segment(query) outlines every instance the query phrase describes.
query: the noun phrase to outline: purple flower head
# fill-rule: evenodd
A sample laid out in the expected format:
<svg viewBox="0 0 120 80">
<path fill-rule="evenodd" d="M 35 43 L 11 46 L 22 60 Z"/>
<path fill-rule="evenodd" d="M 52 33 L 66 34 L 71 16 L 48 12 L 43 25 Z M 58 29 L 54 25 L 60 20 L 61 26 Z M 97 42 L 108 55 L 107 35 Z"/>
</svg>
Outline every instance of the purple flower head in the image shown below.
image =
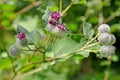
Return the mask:
<svg viewBox="0 0 120 80">
<path fill-rule="evenodd" d="M 62 24 L 57 24 L 57 26 L 60 30 L 65 31 L 66 31 L 65 26 Z"/>
<path fill-rule="evenodd" d="M 56 25 L 57 21 L 53 19 L 50 19 L 49 22 L 50 24 L 55 25 Z"/>
<path fill-rule="evenodd" d="M 26 37 L 25 33 L 21 32 L 19 32 L 18 35 L 18 39 L 21 40 L 25 39 Z"/>
<path fill-rule="evenodd" d="M 51 14 L 51 18 L 56 19 L 54 20 L 59 20 L 60 16 L 61 15 L 57 12 L 52 12 Z"/>
</svg>

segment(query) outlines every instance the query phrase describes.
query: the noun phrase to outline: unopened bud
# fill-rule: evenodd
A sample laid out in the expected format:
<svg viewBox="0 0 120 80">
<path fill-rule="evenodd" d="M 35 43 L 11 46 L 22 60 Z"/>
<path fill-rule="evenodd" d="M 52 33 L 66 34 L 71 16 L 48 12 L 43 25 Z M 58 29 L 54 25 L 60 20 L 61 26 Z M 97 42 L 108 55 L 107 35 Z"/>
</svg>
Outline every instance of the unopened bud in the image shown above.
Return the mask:
<svg viewBox="0 0 120 80">
<path fill-rule="evenodd" d="M 16 45 L 11 45 L 8 50 L 10 56 L 14 57 L 18 55 L 19 55 L 20 51 L 19 47 Z"/>
<path fill-rule="evenodd" d="M 62 24 L 58 24 L 56 25 L 60 30 L 65 31 L 66 31 L 65 26 Z"/>
<path fill-rule="evenodd" d="M 98 41 L 105 45 L 109 45 L 111 42 L 111 35 L 108 33 L 101 33 L 98 37 Z"/>
<path fill-rule="evenodd" d="M 112 46 L 103 45 L 102 47 L 101 45 L 100 52 L 101 56 L 104 57 L 108 57 L 115 53 L 115 48 L 116 47 Z"/>
<path fill-rule="evenodd" d="M 26 39 L 26 37 L 25 33 L 21 32 L 18 33 L 18 38 L 19 40 L 23 40 L 25 37 Z"/>
<path fill-rule="evenodd" d="M 111 35 L 111 43 L 109 44 L 113 45 L 116 41 L 116 37 L 112 34 Z"/>
<path fill-rule="evenodd" d="M 110 33 L 110 29 L 109 25 L 105 24 L 103 24 L 99 26 L 98 31 L 100 33 Z"/>
<path fill-rule="evenodd" d="M 49 22 L 49 24 L 54 25 L 56 25 L 57 21 L 53 19 L 50 19 Z"/>
<path fill-rule="evenodd" d="M 21 32 L 17 34 L 19 35 L 18 36 L 16 40 L 16 45 L 20 47 L 26 46 L 28 44 L 28 40 L 26 34 L 25 34 Z"/>
<path fill-rule="evenodd" d="M 52 12 L 51 14 L 51 18 L 56 19 L 54 20 L 59 20 L 60 18 L 60 14 L 57 12 Z"/>
<path fill-rule="evenodd" d="M 55 33 L 59 33 L 61 31 L 58 27 L 54 27 L 56 28 L 53 28 L 52 32 Z"/>
<path fill-rule="evenodd" d="M 46 27 L 46 30 L 50 31 L 54 30 L 52 29 L 55 28 L 55 26 L 48 23 Z"/>
</svg>

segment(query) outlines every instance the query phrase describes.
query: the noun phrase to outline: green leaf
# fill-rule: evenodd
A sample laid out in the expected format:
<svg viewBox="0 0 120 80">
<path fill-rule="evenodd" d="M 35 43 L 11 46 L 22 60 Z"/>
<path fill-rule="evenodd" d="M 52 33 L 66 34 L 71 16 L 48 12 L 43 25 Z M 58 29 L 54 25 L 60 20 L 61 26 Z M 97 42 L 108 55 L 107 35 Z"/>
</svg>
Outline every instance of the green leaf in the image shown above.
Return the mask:
<svg viewBox="0 0 120 80">
<path fill-rule="evenodd" d="M 90 52 L 96 52 L 94 53 L 99 52 L 99 50 L 101 46 L 102 45 L 98 44 L 97 45 L 89 47 L 90 48 L 84 49 L 86 50 L 90 50 L 88 51 L 82 51 L 76 54 L 81 54 L 82 56 L 87 57 L 89 56 Z M 93 42 L 93 44 L 94 44 L 94 43 Z"/>
<path fill-rule="evenodd" d="M 88 57 L 90 52 L 86 51 L 81 51 L 75 54 L 79 54 L 83 56 L 84 57 Z"/>
<path fill-rule="evenodd" d="M 27 29 L 26 29 L 21 25 L 17 25 L 17 32 L 19 33 L 20 32 L 24 32 L 22 33 L 28 34 L 29 33 Z"/>
<path fill-rule="evenodd" d="M 0 70 L 7 69 L 11 68 L 11 62 L 9 58 L 4 58 L 6 59 L 1 59 L 0 62 Z"/>
<path fill-rule="evenodd" d="M 42 20 L 46 22 L 47 24 L 48 20 L 49 16 L 50 16 L 50 12 L 49 7 L 47 7 L 45 12 L 42 17 Z"/>
<path fill-rule="evenodd" d="M 73 4 L 85 4 L 86 2 L 86 0 L 72 0 Z"/>
<path fill-rule="evenodd" d="M 50 8 L 51 13 L 52 12 L 55 11 L 58 11 L 60 9 L 56 6 L 54 6 Z"/>
<path fill-rule="evenodd" d="M 72 37 L 66 36 L 65 37 L 61 39 L 57 39 L 56 41 L 52 46 L 52 51 L 53 51 L 55 55 L 64 54 L 68 54 L 76 52 L 76 50 L 80 49 L 81 48 L 85 45 L 86 41 L 84 37 L 83 36 L 81 37 L 82 43 L 80 40 L 80 43 L 78 43 L 71 38 Z M 84 40 L 83 41 L 83 39 L 84 39 Z"/>
<path fill-rule="evenodd" d="M 83 34 L 89 38 L 92 38 L 94 34 L 94 30 L 92 29 L 92 25 L 86 22 L 83 22 Z"/>
<path fill-rule="evenodd" d="M 38 42 L 41 38 L 41 36 L 38 30 L 34 30 L 34 31 L 29 32 L 29 36 L 28 34 L 30 42 L 34 43 Z"/>
</svg>

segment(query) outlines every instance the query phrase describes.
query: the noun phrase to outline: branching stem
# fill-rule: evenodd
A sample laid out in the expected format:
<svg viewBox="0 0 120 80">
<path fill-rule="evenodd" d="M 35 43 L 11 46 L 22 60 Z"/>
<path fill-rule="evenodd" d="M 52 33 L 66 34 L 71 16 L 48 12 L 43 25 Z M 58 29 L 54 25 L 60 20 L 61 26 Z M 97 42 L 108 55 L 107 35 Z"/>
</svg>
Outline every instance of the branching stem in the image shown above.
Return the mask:
<svg viewBox="0 0 120 80">
<path fill-rule="evenodd" d="M 65 9 L 61 14 L 62 17 L 63 15 L 64 14 L 70 9 L 70 8 L 73 4 L 72 1 Z"/>
</svg>

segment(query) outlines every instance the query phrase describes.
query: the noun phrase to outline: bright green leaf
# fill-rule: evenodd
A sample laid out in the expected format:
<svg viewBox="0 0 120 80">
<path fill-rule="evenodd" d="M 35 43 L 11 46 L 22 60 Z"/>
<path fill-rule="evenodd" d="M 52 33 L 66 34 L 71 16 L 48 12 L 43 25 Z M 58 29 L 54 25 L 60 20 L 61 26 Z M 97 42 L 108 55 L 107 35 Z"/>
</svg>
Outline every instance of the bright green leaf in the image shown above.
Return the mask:
<svg viewBox="0 0 120 80">
<path fill-rule="evenodd" d="M 85 4 L 86 2 L 86 0 L 72 0 L 73 4 Z"/>
<path fill-rule="evenodd" d="M 58 11 L 58 7 L 56 6 L 54 6 L 50 8 L 50 10 L 51 12 L 56 11 Z"/>
</svg>

